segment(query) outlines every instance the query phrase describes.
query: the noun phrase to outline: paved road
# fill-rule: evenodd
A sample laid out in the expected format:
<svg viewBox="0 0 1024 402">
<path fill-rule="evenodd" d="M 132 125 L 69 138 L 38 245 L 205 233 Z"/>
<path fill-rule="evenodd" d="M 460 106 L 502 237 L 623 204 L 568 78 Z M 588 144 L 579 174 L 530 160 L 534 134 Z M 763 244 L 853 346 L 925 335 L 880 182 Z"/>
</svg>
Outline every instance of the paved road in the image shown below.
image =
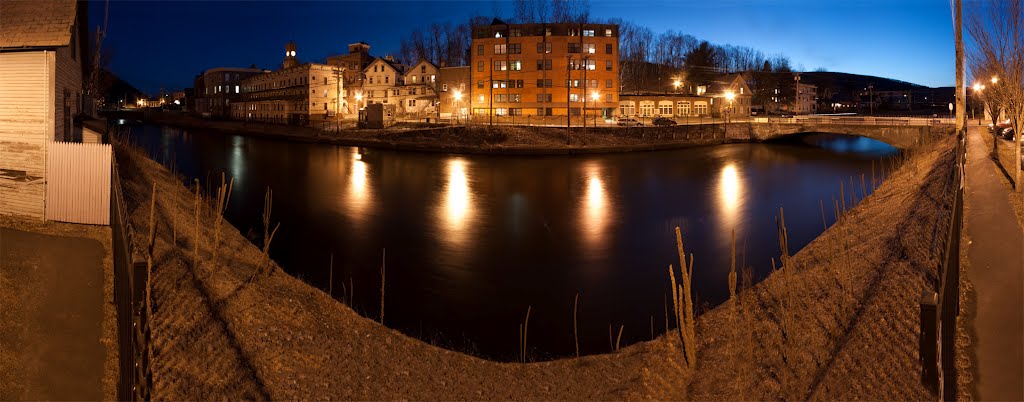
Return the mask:
<svg viewBox="0 0 1024 402">
<path fill-rule="evenodd" d="M 0 400 L 99 400 L 103 398 L 101 379 L 104 372 L 105 347 L 100 343 L 103 314 L 103 261 L 105 252 L 102 243 L 91 239 L 45 235 L 0 227 Z"/>
<path fill-rule="evenodd" d="M 980 135 L 987 135 L 983 127 L 969 126 L 966 172 L 966 193 L 969 209 L 966 213 L 967 233 L 971 241 L 968 253 L 970 268 L 967 275 L 976 290 L 977 304 L 973 324 L 975 336 L 974 342 L 978 375 L 976 383 L 980 400 L 1024 400 L 1024 235 L 1012 209 L 1007 193 L 1008 187 L 1000 181 L 999 173 L 988 155 L 991 150 Z"/>
</svg>

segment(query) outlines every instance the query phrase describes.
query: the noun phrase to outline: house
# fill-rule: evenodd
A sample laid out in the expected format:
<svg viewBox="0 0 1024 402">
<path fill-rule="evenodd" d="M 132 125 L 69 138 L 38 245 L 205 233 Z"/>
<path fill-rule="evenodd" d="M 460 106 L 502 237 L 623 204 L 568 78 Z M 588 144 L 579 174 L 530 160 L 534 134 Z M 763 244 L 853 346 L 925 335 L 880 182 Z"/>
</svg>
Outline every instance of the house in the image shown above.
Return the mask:
<svg viewBox="0 0 1024 402">
<path fill-rule="evenodd" d="M 399 100 L 398 95 L 400 86 L 404 85 L 404 79 L 409 67 L 398 62 L 390 55 L 383 58 L 377 58 L 368 65 L 363 71 L 364 79 L 362 92 L 357 94 L 357 99 L 362 102 L 362 106 L 378 103 L 385 105 L 385 113 L 395 113 Z"/>
<path fill-rule="evenodd" d="M 716 78 L 707 88 L 705 94 L 710 96 L 713 100 L 711 106 L 712 114 L 718 116 L 727 116 L 731 118 L 738 117 L 746 117 L 751 115 L 752 92 L 747 84 L 747 81 L 742 74 L 730 74 Z"/>
<path fill-rule="evenodd" d="M 0 214 L 11 214 L 43 219 L 45 213 L 48 146 L 51 141 L 72 141 L 81 139 L 81 128 L 75 128 L 73 117 L 82 111 L 83 77 L 88 77 L 87 5 L 72 0 L 58 1 L 0 1 Z"/>
<path fill-rule="evenodd" d="M 405 84 L 402 88 L 399 88 L 397 102 L 399 106 L 399 114 L 412 117 L 436 117 L 439 92 L 438 89 L 439 83 L 438 79 L 439 71 L 438 67 L 426 60 L 422 60 L 407 70 L 403 80 Z"/>
<path fill-rule="evenodd" d="M 353 116 L 357 114 L 357 110 L 356 106 L 362 98 L 362 91 L 365 78 L 363 72 L 375 58 L 370 55 L 370 45 L 364 42 L 356 42 L 348 45 L 348 54 L 329 56 L 326 61 L 327 64 L 341 68 L 343 71 L 343 77 L 344 97 L 347 108 L 342 112 L 347 116 Z M 358 93 L 360 100 L 355 99 Z"/>
</svg>

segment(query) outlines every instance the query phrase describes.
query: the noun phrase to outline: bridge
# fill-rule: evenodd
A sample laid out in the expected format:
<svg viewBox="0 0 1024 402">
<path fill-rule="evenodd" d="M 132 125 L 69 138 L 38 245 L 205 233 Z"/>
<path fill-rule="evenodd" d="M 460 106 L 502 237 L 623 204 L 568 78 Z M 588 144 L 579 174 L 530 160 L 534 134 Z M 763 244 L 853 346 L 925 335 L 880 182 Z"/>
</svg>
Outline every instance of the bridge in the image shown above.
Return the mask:
<svg viewBox="0 0 1024 402">
<path fill-rule="evenodd" d="M 755 118 L 749 124 L 749 135 L 751 139 L 765 140 L 803 133 L 830 133 L 862 136 L 880 141 L 901 149 L 906 149 L 920 143 L 923 139 L 940 135 L 949 135 L 954 128 L 953 120 L 944 118 L 886 117 L 808 116 L 810 117 L 778 118 Z"/>
</svg>

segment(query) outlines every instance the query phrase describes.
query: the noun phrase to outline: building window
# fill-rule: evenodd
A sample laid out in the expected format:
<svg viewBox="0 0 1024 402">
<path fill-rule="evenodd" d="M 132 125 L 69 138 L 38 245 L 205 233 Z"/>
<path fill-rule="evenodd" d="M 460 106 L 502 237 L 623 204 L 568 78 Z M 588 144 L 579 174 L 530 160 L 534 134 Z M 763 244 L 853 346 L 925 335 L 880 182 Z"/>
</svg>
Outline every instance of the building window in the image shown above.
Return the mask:
<svg viewBox="0 0 1024 402">
<path fill-rule="evenodd" d="M 524 81 L 522 80 L 510 80 L 509 83 L 510 87 L 517 88 L 523 88 L 524 86 Z"/>
<path fill-rule="evenodd" d="M 521 71 L 522 69 L 522 64 L 521 60 L 513 60 L 510 62 L 510 66 L 509 70 L 514 71 Z"/>
<path fill-rule="evenodd" d="M 579 100 L 579 95 L 575 93 L 571 93 L 569 96 L 569 101 L 572 102 L 578 102 Z"/>
<path fill-rule="evenodd" d="M 484 45 L 478 45 L 477 48 L 477 55 L 479 56 L 483 56 L 484 54 Z"/>
<path fill-rule="evenodd" d="M 374 77 L 370 76 L 372 77 L 369 77 L 369 84 L 374 84 Z"/>
<path fill-rule="evenodd" d="M 465 91 L 465 83 L 460 83 L 459 86 L 460 91 Z"/>
<path fill-rule="evenodd" d="M 325 98 L 328 96 L 328 92 L 325 88 L 324 90 L 324 96 Z"/>
<path fill-rule="evenodd" d="M 708 114 L 708 102 L 698 101 L 694 103 L 694 113 L 698 115 L 704 115 Z"/>
<path fill-rule="evenodd" d="M 509 68 L 508 67 L 507 61 L 503 60 L 496 60 L 498 61 L 493 61 L 493 70 L 496 71 L 505 71 Z"/>
<path fill-rule="evenodd" d="M 551 36 L 552 34 L 552 29 L 550 28 L 545 28 L 545 36 Z"/>
<path fill-rule="evenodd" d="M 583 53 L 591 54 L 595 54 L 596 52 L 596 45 L 592 43 L 587 43 L 583 44 Z"/>
<path fill-rule="evenodd" d="M 406 104 L 410 107 L 412 107 L 416 106 L 416 100 L 414 99 L 410 99 L 409 101 L 408 99 L 408 104 Z"/>
<path fill-rule="evenodd" d="M 612 94 L 606 94 L 605 99 L 606 102 L 612 102 L 614 101 L 613 97 L 615 96 Z"/>
<path fill-rule="evenodd" d="M 384 78 L 385 78 L 385 84 L 389 83 L 389 76 L 386 75 Z"/>
<path fill-rule="evenodd" d="M 552 102 L 552 94 L 537 94 L 536 98 L 538 103 L 548 103 Z"/>
<path fill-rule="evenodd" d="M 543 53 L 548 54 L 552 53 L 552 43 L 548 42 L 539 42 L 541 43 L 537 43 L 537 53 Z"/>
<path fill-rule="evenodd" d="M 483 80 L 479 80 L 477 84 L 477 88 L 484 88 L 484 82 Z"/>
<path fill-rule="evenodd" d="M 446 84 L 442 84 L 442 91 L 447 91 L 448 89 L 448 85 Z"/>
<path fill-rule="evenodd" d="M 541 60 L 537 60 L 537 69 L 540 70 L 552 70 L 552 60 L 548 59 L 543 59 Z"/>
<path fill-rule="evenodd" d="M 518 37 L 522 36 L 522 32 L 521 29 L 517 28 L 510 28 L 510 34 L 508 34 L 512 37 Z"/>
<path fill-rule="evenodd" d="M 521 47 L 522 45 L 518 43 L 513 43 L 515 44 L 509 44 L 508 47 L 508 53 L 511 54 L 521 54 Z"/>
<path fill-rule="evenodd" d="M 436 75 L 432 74 L 431 76 L 430 74 L 430 81 L 431 83 L 435 83 L 436 81 Z"/>
<path fill-rule="evenodd" d="M 494 47 L 494 54 L 496 55 L 505 54 L 507 53 L 507 49 L 506 44 L 495 44 Z"/>
<path fill-rule="evenodd" d="M 578 36 L 578 31 L 574 28 L 570 28 L 568 32 L 568 36 Z"/>
<path fill-rule="evenodd" d="M 426 65 L 422 65 L 421 68 L 421 74 L 425 74 L 426 72 Z"/>
<path fill-rule="evenodd" d="M 508 97 L 508 102 L 513 103 L 517 103 L 521 102 L 521 95 L 519 94 L 509 94 Z"/>
<path fill-rule="evenodd" d="M 605 36 L 608 37 L 614 36 L 612 34 L 612 29 L 608 28 L 606 28 L 605 31 Z"/>
<path fill-rule="evenodd" d="M 605 65 L 606 71 L 613 71 L 613 61 L 609 60 L 607 61 L 606 62 L 606 67 Z"/>
<path fill-rule="evenodd" d="M 482 61 L 478 61 L 477 66 L 477 71 L 479 72 L 483 72 L 484 70 L 484 62 Z"/>
<path fill-rule="evenodd" d="M 640 101 L 640 116 L 650 116 L 654 114 L 655 104 L 653 101 Z"/>
<path fill-rule="evenodd" d="M 658 113 L 663 116 L 668 116 L 672 115 L 672 101 L 660 101 L 658 105 Z"/>
<path fill-rule="evenodd" d="M 506 81 L 502 80 L 493 80 L 492 83 L 492 88 L 506 88 L 507 86 Z"/>
<path fill-rule="evenodd" d="M 611 44 L 606 44 L 605 49 L 605 53 L 608 54 L 612 54 L 613 52 L 613 45 Z"/>
<path fill-rule="evenodd" d="M 585 30 L 587 29 L 583 30 L 583 36 L 587 36 L 591 37 L 595 36 L 595 31 L 591 29 L 592 30 Z"/>
<path fill-rule="evenodd" d="M 507 102 L 507 94 L 495 94 L 494 97 L 494 101 L 497 102 L 502 103 Z"/>
<path fill-rule="evenodd" d="M 551 88 L 553 85 L 552 79 L 537 79 L 537 87 L 540 88 L 545 88 L 543 87 Z"/>
<path fill-rule="evenodd" d="M 578 80 L 567 80 L 567 87 L 576 88 L 580 87 L 580 80 L 576 79 Z"/>
<path fill-rule="evenodd" d="M 581 44 L 577 43 L 573 43 L 572 42 L 568 43 L 568 53 L 580 53 L 581 49 Z"/>
<path fill-rule="evenodd" d="M 676 107 L 677 105 L 677 114 L 680 115 L 685 116 L 690 114 L 690 102 L 688 101 L 678 101 Z"/>
<path fill-rule="evenodd" d="M 606 83 L 605 87 L 608 88 L 613 88 L 613 81 L 612 79 L 608 79 L 607 81 L 606 79 Z"/>
</svg>

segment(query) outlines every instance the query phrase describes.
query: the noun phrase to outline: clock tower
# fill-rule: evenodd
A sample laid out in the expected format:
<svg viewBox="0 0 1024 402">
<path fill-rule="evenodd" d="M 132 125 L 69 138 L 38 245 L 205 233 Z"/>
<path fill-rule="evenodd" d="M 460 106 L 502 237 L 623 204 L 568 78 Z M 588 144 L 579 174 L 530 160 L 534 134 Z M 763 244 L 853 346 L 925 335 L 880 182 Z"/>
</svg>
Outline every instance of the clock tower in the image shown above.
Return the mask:
<svg viewBox="0 0 1024 402">
<path fill-rule="evenodd" d="M 293 42 L 288 42 L 286 45 L 286 52 L 282 67 L 283 69 L 287 69 L 300 65 L 296 56 L 296 44 Z"/>
</svg>

